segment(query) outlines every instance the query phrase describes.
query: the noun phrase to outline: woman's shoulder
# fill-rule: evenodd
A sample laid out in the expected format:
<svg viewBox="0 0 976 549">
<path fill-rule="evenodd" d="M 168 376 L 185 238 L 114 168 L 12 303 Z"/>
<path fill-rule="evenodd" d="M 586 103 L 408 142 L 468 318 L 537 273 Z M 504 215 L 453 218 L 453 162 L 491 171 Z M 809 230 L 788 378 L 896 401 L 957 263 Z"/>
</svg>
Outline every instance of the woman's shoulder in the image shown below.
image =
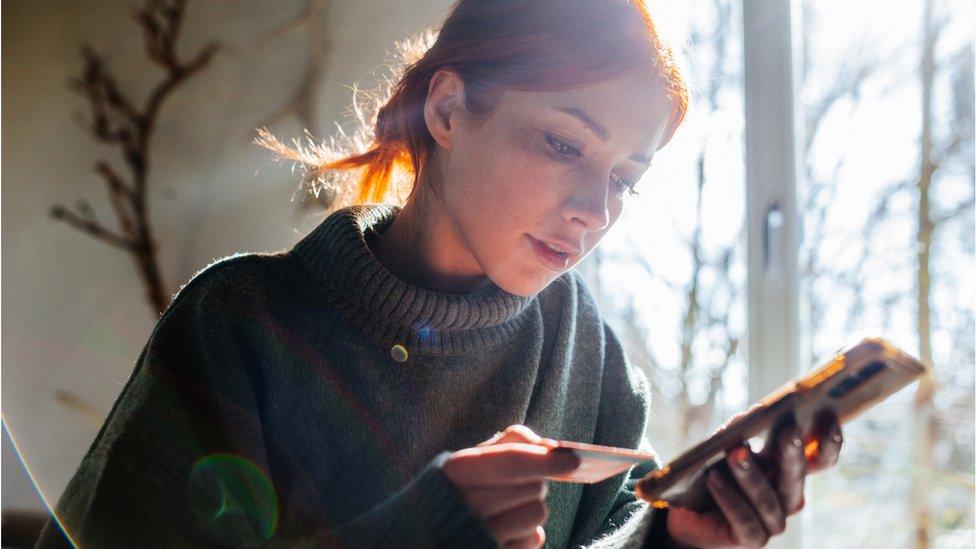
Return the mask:
<svg viewBox="0 0 976 549">
<path fill-rule="evenodd" d="M 291 256 L 285 252 L 237 252 L 230 255 L 214 259 L 191 276 L 174 294 L 167 311 L 179 307 L 194 306 L 203 306 L 211 310 L 270 300 L 280 300 L 280 293 L 296 286 L 294 279 L 300 274 Z"/>
</svg>

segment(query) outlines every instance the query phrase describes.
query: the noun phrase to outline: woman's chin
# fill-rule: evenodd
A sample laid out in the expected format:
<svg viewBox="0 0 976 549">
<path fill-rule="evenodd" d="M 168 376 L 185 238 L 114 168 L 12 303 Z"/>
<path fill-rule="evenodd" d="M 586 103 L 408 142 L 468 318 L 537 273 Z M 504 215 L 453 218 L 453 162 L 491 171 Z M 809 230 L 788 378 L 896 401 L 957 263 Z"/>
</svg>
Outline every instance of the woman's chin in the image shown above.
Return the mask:
<svg viewBox="0 0 976 549">
<path fill-rule="evenodd" d="M 495 285 L 507 292 L 518 296 L 529 297 L 539 293 L 543 290 L 557 278 L 563 274 L 547 270 L 543 272 L 533 273 L 527 276 L 513 276 L 491 277 Z"/>
</svg>

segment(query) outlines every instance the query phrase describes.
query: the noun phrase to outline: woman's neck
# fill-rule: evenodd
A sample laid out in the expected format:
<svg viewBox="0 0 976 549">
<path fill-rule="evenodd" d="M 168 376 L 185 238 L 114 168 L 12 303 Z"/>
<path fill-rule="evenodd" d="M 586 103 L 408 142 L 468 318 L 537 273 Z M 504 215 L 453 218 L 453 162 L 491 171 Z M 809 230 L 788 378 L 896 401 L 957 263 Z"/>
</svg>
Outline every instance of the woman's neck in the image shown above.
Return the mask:
<svg viewBox="0 0 976 549">
<path fill-rule="evenodd" d="M 418 186 L 387 229 L 369 243 L 370 249 L 379 262 L 396 276 L 409 283 L 422 288 L 448 294 L 463 294 L 478 293 L 492 287 L 492 282 L 477 263 L 469 248 L 443 207 L 443 203 L 430 193 L 426 185 L 418 182 Z"/>
</svg>

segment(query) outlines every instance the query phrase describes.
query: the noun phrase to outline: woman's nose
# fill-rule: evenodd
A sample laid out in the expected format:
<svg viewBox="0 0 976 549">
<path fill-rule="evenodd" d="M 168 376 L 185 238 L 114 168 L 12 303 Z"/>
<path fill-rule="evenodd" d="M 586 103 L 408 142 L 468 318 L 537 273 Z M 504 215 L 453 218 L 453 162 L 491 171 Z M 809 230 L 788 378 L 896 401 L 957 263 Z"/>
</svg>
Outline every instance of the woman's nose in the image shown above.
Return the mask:
<svg viewBox="0 0 976 549">
<path fill-rule="evenodd" d="M 599 231 L 605 229 L 611 220 L 607 202 L 608 196 L 608 188 L 606 184 L 595 183 L 592 177 L 586 182 L 575 185 L 575 192 L 568 198 L 564 207 L 564 216 L 571 222 L 583 224 L 588 231 Z"/>
</svg>

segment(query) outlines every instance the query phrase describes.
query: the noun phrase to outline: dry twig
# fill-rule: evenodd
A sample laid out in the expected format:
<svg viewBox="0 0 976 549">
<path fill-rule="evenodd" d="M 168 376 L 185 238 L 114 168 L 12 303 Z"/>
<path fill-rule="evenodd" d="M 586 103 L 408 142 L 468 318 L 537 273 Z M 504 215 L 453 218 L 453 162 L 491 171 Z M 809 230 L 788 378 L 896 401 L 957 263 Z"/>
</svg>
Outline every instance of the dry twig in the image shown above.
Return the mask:
<svg viewBox="0 0 976 549">
<path fill-rule="evenodd" d="M 127 180 L 104 160 L 96 161 L 96 172 L 105 180 L 110 202 L 120 227 L 117 231 L 107 227 L 98 219 L 86 201 L 80 201 L 74 210 L 56 204 L 49 212 L 54 217 L 97 239 L 126 250 L 132 255 L 146 286 L 147 298 L 157 313 L 162 313 L 168 304 L 168 298 L 157 261 L 156 246 L 149 221 L 146 202 L 151 138 L 161 105 L 177 86 L 206 66 L 218 49 L 217 43 L 210 43 L 189 61 L 183 61 L 175 49 L 183 19 L 186 0 L 147 0 L 145 6 L 134 11 L 132 16 L 142 28 L 148 57 L 165 71 L 166 76 L 152 91 L 141 109 L 122 92 L 100 56 L 87 46 L 82 48 L 85 66 L 82 76 L 69 80 L 69 87 L 87 99 L 92 109 L 91 129 L 96 140 L 119 146 L 131 174 Z"/>
</svg>

